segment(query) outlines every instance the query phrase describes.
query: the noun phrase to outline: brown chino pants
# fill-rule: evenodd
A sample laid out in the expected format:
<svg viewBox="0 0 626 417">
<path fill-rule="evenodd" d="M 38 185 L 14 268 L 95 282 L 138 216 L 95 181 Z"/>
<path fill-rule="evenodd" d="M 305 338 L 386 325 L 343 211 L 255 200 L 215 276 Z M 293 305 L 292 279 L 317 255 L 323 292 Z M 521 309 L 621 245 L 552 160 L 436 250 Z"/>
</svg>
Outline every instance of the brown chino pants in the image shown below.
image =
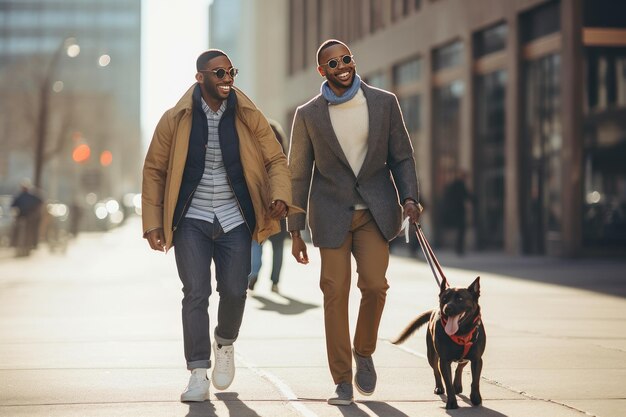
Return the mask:
<svg viewBox="0 0 626 417">
<path fill-rule="evenodd" d="M 324 296 L 324 310 L 327 352 L 330 370 L 335 384 L 352 381 L 352 358 L 350 338 L 348 304 L 351 280 L 351 253 L 356 261 L 358 278 L 357 285 L 361 292 L 361 300 L 354 338 L 354 347 L 357 353 L 363 356 L 370 356 L 375 351 L 379 325 L 385 302 L 388 284 L 385 276 L 389 261 L 389 246 L 368 210 L 358 210 L 354 213 L 350 230 L 343 244 L 338 248 L 320 248 L 321 260 L 321 272 L 320 287 Z"/>
</svg>

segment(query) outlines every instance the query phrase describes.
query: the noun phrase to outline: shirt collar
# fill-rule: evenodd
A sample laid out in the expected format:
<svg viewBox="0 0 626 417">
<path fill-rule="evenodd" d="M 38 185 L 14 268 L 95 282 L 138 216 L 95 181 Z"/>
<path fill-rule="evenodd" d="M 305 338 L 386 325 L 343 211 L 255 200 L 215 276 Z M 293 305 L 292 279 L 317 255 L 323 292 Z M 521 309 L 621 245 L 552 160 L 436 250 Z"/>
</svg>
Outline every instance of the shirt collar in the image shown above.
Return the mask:
<svg viewBox="0 0 626 417">
<path fill-rule="evenodd" d="M 227 100 L 223 100 L 221 105 L 219 109 L 217 111 L 213 111 L 204 100 L 201 96 L 201 102 L 204 113 L 208 116 L 210 115 L 221 116 L 224 111 L 225 111 L 227 103 Z"/>
</svg>

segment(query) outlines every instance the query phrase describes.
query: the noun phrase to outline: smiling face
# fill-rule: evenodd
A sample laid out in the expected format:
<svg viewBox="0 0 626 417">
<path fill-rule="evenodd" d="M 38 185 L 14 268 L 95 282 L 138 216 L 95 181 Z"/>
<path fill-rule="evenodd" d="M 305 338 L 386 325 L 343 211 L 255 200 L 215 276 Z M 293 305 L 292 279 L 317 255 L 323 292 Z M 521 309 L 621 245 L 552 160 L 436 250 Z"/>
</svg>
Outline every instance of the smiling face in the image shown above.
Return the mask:
<svg viewBox="0 0 626 417">
<path fill-rule="evenodd" d="M 231 90 L 234 80 L 230 75 L 228 71 L 232 68 L 232 64 L 228 57 L 221 55 L 208 61 L 203 69 L 197 72 L 196 79 L 200 85 L 202 91 L 202 95 L 205 101 L 213 111 L 217 111 L 223 102 L 228 96 Z M 218 78 L 214 71 L 219 69 L 223 69 L 227 72 L 222 79 Z"/>
<path fill-rule="evenodd" d="M 351 60 L 349 64 L 345 64 L 342 60 L 342 57 L 352 55 L 349 49 L 344 44 L 335 44 L 321 51 L 319 58 L 319 62 L 318 71 L 322 76 L 326 78 L 331 89 L 337 96 L 343 95 L 353 84 L 356 67 L 354 60 Z M 336 59 L 338 64 L 335 68 L 331 68 L 327 63 L 332 59 Z"/>
</svg>

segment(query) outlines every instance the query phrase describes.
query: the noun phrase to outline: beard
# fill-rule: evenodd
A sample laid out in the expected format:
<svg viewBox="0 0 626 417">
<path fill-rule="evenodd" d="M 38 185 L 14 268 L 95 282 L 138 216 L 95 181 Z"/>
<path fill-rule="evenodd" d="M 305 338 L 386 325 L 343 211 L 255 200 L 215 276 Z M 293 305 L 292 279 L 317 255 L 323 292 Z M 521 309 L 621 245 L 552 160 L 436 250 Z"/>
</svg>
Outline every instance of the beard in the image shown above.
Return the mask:
<svg viewBox="0 0 626 417">
<path fill-rule="evenodd" d="M 352 73 L 350 81 L 348 85 L 347 86 L 334 77 L 333 77 L 329 79 L 327 77 L 328 82 L 338 89 L 342 90 L 345 89 L 349 89 L 353 85 L 355 78 L 354 73 Z"/>
</svg>

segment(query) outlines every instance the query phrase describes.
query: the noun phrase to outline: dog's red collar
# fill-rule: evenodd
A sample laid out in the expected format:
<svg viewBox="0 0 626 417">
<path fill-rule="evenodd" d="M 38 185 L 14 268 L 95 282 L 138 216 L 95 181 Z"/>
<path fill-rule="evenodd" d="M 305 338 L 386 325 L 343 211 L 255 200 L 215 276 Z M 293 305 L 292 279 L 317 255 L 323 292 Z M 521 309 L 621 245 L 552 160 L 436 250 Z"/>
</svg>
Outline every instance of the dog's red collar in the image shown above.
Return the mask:
<svg viewBox="0 0 626 417">
<path fill-rule="evenodd" d="M 481 323 L 481 316 L 482 315 L 478 314 L 473 321 L 473 326 L 471 330 L 467 333 L 463 335 L 448 335 L 452 340 L 454 342 L 464 348 L 463 353 L 459 360 L 463 360 L 469 352 L 469 351 L 477 339 L 479 334 L 478 329 Z M 444 328 L 445 328 L 447 322 L 447 318 L 442 315 L 441 318 L 441 322 Z"/>
</svg>

